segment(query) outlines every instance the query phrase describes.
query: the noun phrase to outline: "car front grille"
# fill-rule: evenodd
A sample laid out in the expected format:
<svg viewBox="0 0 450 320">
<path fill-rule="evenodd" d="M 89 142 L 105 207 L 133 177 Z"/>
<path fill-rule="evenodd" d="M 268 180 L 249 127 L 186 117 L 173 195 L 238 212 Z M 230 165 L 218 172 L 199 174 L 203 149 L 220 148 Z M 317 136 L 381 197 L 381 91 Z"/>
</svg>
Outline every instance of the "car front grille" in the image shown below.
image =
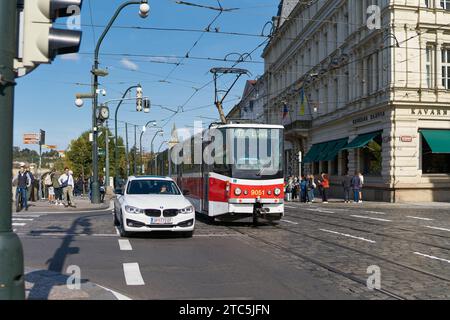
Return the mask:
<svg viewBox="0 0 450 320">
<path fill-rule="evenodd" d="M 176 209 L 167 209 L 163 211 L 163 216 L 166 217 L 174 217 L 178 215 L 178 210 Z"/>
<path fill-rule="evenodd" d="M 161 217 L 161 210 L 155 209 L 146 209 L 145 212 L 146 215 L 150 217 Z"/>
</svg>

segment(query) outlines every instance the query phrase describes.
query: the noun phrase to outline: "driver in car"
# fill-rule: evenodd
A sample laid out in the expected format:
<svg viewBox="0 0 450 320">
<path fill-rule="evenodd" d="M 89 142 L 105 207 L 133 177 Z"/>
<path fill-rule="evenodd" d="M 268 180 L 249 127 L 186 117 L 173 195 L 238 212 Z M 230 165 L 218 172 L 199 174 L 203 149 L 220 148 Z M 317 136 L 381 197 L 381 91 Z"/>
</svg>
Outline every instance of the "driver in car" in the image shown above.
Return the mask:
<svg viewBox="0 0 450 320">
<path fill-rule="evenodd" d="M 167 186 L 166 185 L 162 185 L 161 187 L 160 194 L 165 194 L 169 193 L 168 190 Z"/>
</svg>

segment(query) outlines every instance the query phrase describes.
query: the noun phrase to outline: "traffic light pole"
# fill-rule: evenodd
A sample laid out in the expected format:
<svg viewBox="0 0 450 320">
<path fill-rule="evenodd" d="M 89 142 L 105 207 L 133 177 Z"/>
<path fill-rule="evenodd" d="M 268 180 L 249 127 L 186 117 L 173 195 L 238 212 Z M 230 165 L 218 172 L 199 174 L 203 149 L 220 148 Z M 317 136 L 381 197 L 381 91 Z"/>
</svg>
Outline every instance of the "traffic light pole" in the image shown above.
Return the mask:
<svg viewBox="0 0 450 320">
<path fill-rule="evenodd" d="M 92 151 L 93 169 L 92 186 L 91 188 L 92 198 L 91 202 L 94 204 L 99 204 L 100 202 L 99 181 L 98 162 L 98 128 L 96 110 L 97 112 L 98 96 L 97 92 L 98 86 L 98 77 L 99 59 L 99 55 L 100 47 L 105 37 L 111 28 L 113 24 L 122 10 L 126 7 L 130 5 L 139 5 L 143 3 L 143 1 L 127 1 L 118 7 L 118 8 L 100 37 L 96 45 L 94 56 L 94 65 L 92 71 L 92 92 L 93 96 L 92 111 L 92 130 L 93 136 Z"/>
<path fill-rule="evenodd" d="M 0 300 L 22 300 L 25 298 L 24 277 L 23 249 L 19 238 L 12 230 L 12 205 L 11 201 L 12 179 L 12 158 L 13 136 L 13 122 L 15 74 L 13 70 L 13 62 L 16 55 L 17 35 L 13 30 L 16 30 L 16 21 L 17 1 L 0 1 L 0 138 L 0 150 L 6 151 L 0 158 Z"/>
</svg>

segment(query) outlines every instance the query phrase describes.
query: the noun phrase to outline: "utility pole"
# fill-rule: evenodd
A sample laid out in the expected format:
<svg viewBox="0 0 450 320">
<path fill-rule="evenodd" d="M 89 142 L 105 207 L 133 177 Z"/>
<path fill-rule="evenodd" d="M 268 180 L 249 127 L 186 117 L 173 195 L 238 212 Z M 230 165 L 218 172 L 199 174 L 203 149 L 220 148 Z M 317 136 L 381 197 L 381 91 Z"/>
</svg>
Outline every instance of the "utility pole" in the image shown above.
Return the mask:
<svg viewBox="0 0 450 320">
<path fill-rule="evenodd" d="M 127 173 L 127 177 L 131 176 L 130 175 L 130 171 L 129 154 L 129 150 L 128 133 L 128 123 L 125 123 L 125 128 L 126 146 L 125 151 L 126 155 L 126 159 Z"/>
<path fill-rule="evenodd" d="M 45 143 L 45 131 L 41 129 L 40 132 L 39 152 L 39 167 L 38 171 L 39 175 L 39 186 L 38 190 L 39 194 L 38 196 L 38 200 L 41 200 L 42 198 L 42 145 L 46 144 Z M 33 185 L 32 188 L 34 188 Z"/>
<path fill-rule="evenodd" d="M 13 135 L 13 122 L 15 75 L 13 62 L 16 55 L 17 37 L 15 30 L 17 25 L 17 1 L 0 1 L 0 138 L 0 150 L 4 151 L 0 159 L 0 300 L 25 300 L 24 273 L 23 250 L 19 237 L 12 230 L 12 206 L 11 201 L 12 179 L 12 161 Z"/>
<path fill-rule="evenodd" d="M 134 125 L 134 169 L 133 171 L 135 176 L 137 173 L 137 125 Z"/>
<path fill-rule="evenodd" d="M 110 184 L 110 182 L 109 184 L 110 176 L 109 172 L 110 168 L 109 148 L 109 129 L 108 122 L 106 119 L 105 128 L 105 174 L 105 180 L 104 182 L 106 191 Z"/>
</svg>

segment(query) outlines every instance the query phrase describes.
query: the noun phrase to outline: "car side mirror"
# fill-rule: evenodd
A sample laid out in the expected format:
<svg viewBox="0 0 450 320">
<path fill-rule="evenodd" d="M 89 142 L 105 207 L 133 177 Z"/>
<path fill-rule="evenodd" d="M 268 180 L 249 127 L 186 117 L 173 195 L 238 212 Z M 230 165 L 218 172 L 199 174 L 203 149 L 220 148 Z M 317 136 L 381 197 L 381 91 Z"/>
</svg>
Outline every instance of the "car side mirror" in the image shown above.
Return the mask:
<svg viewBox="0 0 450 320">
<path fill-rule="evenodd" d="M 189 195 L 190 195 L 190 191 L 188 190 L 183 190 L 183 195 L 186 195 L 184 196 Z"/>
</svg>

